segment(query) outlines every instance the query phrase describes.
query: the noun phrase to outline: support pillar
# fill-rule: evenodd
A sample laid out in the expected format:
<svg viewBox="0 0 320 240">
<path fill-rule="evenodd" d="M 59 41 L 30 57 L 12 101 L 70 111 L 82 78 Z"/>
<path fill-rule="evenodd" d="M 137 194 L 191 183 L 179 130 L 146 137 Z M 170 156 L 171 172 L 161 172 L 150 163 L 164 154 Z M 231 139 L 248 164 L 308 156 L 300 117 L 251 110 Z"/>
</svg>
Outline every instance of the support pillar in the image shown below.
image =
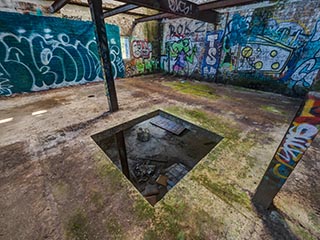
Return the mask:
<svg viewBox="0 0 320 240">
<path fill-rule="evenodd" d="M 274 156 L 259 185 L 253 198 L 254 203 L 266 209 L 270 206 L 274 198 L 286 181 L 289 176 L 313 141 L 320 129 L 320 92 L 310 92 L 307 96 L 307 98 L 295 117 Z"/>
<path fill-rule="evenodd" d="M 124 132 L 122 131 L 115 135 L 116 141 L 116 143 L 120 160 L 121 164 L 122 171 L 125 176 L 130 180 L 130 175 L 128 163 L 126 148 L 125 140 L 124 136 Z"/>
<path fill-rule="evenodd" d="M 103 67 L 103 72 L 105 80 L 105 84 L 106 94 L 108 98 L 109 108 L 110 112 L 114 112 L 119 109 L 114 80 L 112 72 L 112 68 L 109 49 L 107 41 L 107 36 L 105 24 L 103 17 L 102 0 L 88 0 L 89 5 L 93 23 L 94 23 L 95 27 L 96 39 L 101 62 Z"/>
</svg>

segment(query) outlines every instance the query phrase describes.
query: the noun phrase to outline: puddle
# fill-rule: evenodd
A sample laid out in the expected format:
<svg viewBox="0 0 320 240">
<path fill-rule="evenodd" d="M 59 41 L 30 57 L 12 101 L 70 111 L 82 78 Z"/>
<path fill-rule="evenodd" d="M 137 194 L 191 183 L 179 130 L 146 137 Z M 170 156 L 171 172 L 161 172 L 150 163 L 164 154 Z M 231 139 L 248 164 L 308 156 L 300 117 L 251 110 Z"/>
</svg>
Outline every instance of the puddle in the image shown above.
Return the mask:
<svg viewBox="0 0 320 240">
<path fill-rule="evenodd" d="M 159 110 L 99 133 L 92 136 L 94 140 L 112 161 L 124 174 L 146 199 L 153 205 L 154 205 L 171 189 L 202 159 L 222 140 L 222 137 L 216 134 L 188 122 L 165 112 Z"/>
</svg>

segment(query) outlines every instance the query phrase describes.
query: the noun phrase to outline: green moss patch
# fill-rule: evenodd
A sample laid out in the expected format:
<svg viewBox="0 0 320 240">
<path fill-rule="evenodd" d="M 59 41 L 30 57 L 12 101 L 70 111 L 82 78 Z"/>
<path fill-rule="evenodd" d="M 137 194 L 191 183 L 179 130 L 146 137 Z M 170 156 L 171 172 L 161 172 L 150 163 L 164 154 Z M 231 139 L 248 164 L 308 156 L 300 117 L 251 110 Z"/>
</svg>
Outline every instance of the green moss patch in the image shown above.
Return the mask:
<svg viewBox="0 0 320 240">
<path fill-rule="evenodd" d="M 214 88 L 207 85 L 198 83 L 194 83 L 187 81 L 185 82 L 166 82 L 162 84 L 166 86 L 167 86 L 176 91 L 185 94 L 187 94 L 199 97 L 204 97 L 210 99 L 217 100 L 215 99 L 221 98 L 216 94 L 216 90 Z"/>
<path fill-rule="evenodd" d="M 270 112 L 276 114 L 282 115 L 286 114 L 284 112 L 272 106 L 263 106 L 259 109 L 265 110 L 263 111 Z"/>
<path fill-rule="evenodd" d="M 240 130 L 236 123 L 229 119 L 227 119 L 217 115 L 215 116 L 206 112 L 202 110 L 196 109 L 190 109 L 178 107 L 169 107 L 165 109 L 165 110 L 171 113 L 179 116 L 198 124 L 201 126 L 219 134 L 220 135 L 230 139 L 237 139 L 239 138 Z"/>
<path fill-rule="evenodd" d="M 107 220 L 107 229 L 108 233 L 112 236 L 112 239 L 122 239 L 124 234 L 122 227 L 122 226 L 116 218 L 110 217 Z"/>
<path fill-rule="evenodd" d="M 85 213 L 79 210 L 69 219 L 69 220 L 67 224 L 67 234 L 68 238 L 73 239 L 80 240 L 84 240 L 89 239 L 90 235 L 89 221 Z"/>
<path fill-rule="evenodd" d="M 141 198 L 143 197 L 140 197 L 136 199 L 134 206 L 134 211 L 137 216 L 139 220 L 143 220 L 143 221 L 151 219 L 154 217 L 154 208 L 145 200 Z"/>
<path fill-rule="evenodd" d="M 198 182 L 211 192 L 227 203 L 231 205 L 234 203 L 237 203 L 241 205 L 250 210 L 251 206 L 250 199 L 246 193 L 236 187 L 236 185 L 218 181 L 215 181 L 211 179 L 207 176 L 203 174 L 199 174 L 198 176 L 194 175 L 190 178 L 193 178 L 191 179 Z"/>
</svg>

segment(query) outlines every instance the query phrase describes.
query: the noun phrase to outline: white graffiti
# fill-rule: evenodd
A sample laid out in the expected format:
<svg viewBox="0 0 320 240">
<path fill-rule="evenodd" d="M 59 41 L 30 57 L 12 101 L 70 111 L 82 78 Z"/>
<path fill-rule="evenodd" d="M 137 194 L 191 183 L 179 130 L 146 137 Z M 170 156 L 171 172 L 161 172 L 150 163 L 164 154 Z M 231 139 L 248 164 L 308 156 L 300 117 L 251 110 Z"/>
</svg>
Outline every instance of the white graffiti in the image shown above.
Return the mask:
<svg viewBox="0 0 320 240">
<path fill-rule="evenodd" d="M 121 57 L 121 51 L 117 45 L 112 45 L 110 49 L 110 55 L 113 72 L 114 78 L 115 80 L 118 76 L 118 70 L 119 72 L 123 72 L 125 71 L 125 67 L 123 61 Z"/>
<path fill-rule="evenodd" d="M 1 78 L 1 75 L 3 75 L 2 73 L 0 76 L 0 95 L 8 96 L 12 95 L 12 93 L 11 88 L 14 86 L 12 85 L 11 85 L 9 80 L 7 79 Z"/>
<path fill-rule="evenodd" d="M 188 3 L 183 1 L 177 0 L 168 0 L 169 7 L 171 11 L 177 13 L 181 13 L 185 15 L 192 13 L 192 3 Z"/>
<path fill-rule="evenodd" d="M 292 80 L 296 82 L 300 82 L 304 84 L 306 87 L 310 87 L 318 73 L 319 69 L 314 69 L 316 70 L 311 71 L 314 67 L 316 64 L 316 60 L 314 59 L 309 59 L 298 67 L 295 71 L 291 77 Z"/>
<path fill-rule="evenodd" d="M 300 160 L 301 155 L 310 145 L 311 141 L 318 132 L 319 130 L 314 126 L 307 123 L 304 123 L 297 126 L 293 126 L 289 131 L 288 135 L 285 140 L 285 142 L 283 146 L 277 153 L 277 154 L 276 158 L 283 161 L 287 163 L 289 163 L 292 161 L 296 162 Z"/>
<path fill-rule="evenodd" d="M 217 67 L 213 66 L 218 63 L 217 54 L 218 52 L 216 47 L 215 44 L 215 43 L 219 36 L 218 34 L 210 34 L 212 35 L 208 35 L 207 40 L 209 44 L 208 51 L 206 55 L 204 64 L 203 65 L 203 73 L 202 71 L 203 76 L 207 77 L 211 76 L 215 76 L 217 72 Z"/>
<path fill-rule="evenodd" d="M 88 41 L 85 45 L 78 40 L 71 41 L 67 34 L 59 34 L 56 39 L 50 34 L 50 29 L 45 29 L 44 37 L 37 33 L 33 33 L 28 37 L 20 36 L 10 33 L 0 33 L 0 94 L 9 95 L 15 92 L 37 91 L 62 86 L 85 83 L 88 81 L 94 81 L 101 80 L 101 67 L 99 59 L 96 54 L 96 44 L 94 40 Z M 19 34 L 24 33 L 25 29 L 19 29 Z"/>
</svg>

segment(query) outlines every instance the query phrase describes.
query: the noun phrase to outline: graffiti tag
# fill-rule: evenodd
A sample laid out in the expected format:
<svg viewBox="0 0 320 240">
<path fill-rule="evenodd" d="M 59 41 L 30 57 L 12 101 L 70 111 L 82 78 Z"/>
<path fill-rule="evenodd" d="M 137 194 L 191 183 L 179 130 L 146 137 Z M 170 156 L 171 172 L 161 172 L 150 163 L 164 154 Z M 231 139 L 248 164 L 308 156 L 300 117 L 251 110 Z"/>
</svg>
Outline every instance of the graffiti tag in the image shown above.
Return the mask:
<svg viewBox="0 0 320 240">
<path fill-rule="evenodd" d="M 177 13 L 181 13 L 185 15 L 193 13 L 192 12 L 192 3 L 187 2 L 179 0 L 168 0 L 168 4 L 171 11 Z"/>
<path fill-rule="evenodd" d="M 147 42 L 148 41 L 142 40 L 134 40 L 132 43 L 132 47 L 133 55 L 135 58 L 139 58 L 148 59 L 151 57 L 152 51 L 152 44 Z"/>
<path fill-rule="evenodd" d="M 212 78 L 216 75 L 219 64 L 220 54 L 220 50 L 221 41 L 223 33 L 222 31 L 219 31 L 215 32 L 207 32 L 206 43 L 206 53 L 205 53 L 203 62 L 202 67 L 202 74 L 203 76 L 208 78 Z"/>
</svg>

